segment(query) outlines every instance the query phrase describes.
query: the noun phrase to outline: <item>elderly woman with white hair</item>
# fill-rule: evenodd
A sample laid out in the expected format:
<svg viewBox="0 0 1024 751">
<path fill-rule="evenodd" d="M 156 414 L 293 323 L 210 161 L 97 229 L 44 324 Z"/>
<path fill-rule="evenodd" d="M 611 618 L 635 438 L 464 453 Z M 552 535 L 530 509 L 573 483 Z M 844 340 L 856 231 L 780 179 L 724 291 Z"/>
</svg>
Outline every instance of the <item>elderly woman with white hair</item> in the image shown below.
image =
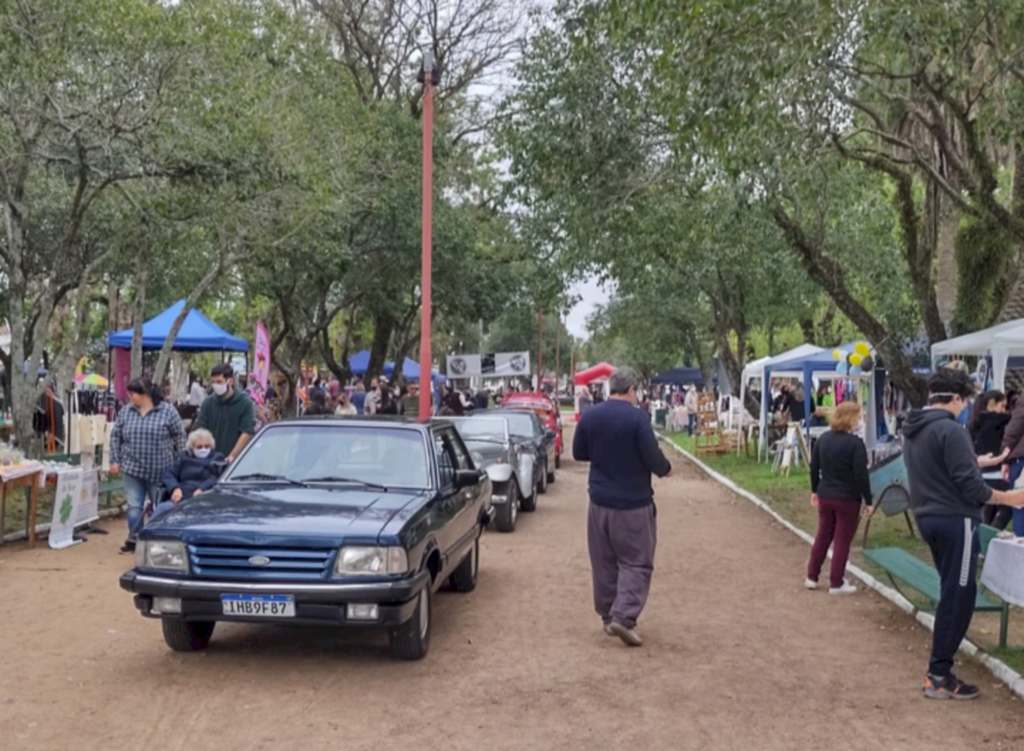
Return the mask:
<svg viewBox="0 0 1024 751">
<path fill-rule="evenodd" d="M 214 487 L 218 480 L 219 473 L 216 465 L 224 463 L 224 455 L 216 451 L 213 435 L 206 429 L 197 429 L 188 436 L 185 450 L 180 456 L 177 462 L 164 472 L 162 478 L 163 487 L 170 493 L 170 499 L 157 505 L 150 522 L 172 510 L 177 503 L 186 498 L 197 496 Z"/>
</svg>

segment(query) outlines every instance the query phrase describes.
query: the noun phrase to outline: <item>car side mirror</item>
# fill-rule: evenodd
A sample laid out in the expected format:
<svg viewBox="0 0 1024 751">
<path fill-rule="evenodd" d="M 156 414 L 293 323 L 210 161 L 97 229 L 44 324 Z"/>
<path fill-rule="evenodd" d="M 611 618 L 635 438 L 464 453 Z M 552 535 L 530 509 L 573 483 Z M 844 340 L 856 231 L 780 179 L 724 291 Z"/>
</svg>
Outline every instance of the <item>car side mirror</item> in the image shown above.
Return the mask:
<svg viewBox="0 0 1024 751">
<path fill-rule="evenodd" d="M 211 462 L 209 466 L 210 470 L 215 476 L 220 477 L 228 467 L 229 463 L 225 461 L 220 462 Z"/>
<path fill-rule="evenodd" d="M 456 474 L 456 489 L 462 489 L 470 487 L 474 487 L 480 483 L 485 474 L 483 470 L 476 469 L 472 470 L 458 470 Z"/>
<path fill-rule="evenodd" d="M 556 432 L 552 430 L 547 430 L 545 434 L 546 438 L 549 440 L 554 440 L 557 436 Z"/>
</svg>

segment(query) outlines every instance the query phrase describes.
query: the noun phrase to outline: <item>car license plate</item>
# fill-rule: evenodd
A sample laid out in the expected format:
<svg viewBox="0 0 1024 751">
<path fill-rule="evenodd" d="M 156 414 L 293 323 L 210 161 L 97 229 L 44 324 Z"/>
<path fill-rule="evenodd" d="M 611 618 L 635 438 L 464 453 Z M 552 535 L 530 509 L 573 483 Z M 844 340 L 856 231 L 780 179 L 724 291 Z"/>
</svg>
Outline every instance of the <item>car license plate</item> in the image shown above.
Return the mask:
<svg viewBox="0 0 1024 751">
<path fill-rule="evenodd" d="M 226 594 L 221 596 L 223 615 L 258 617 L 295 617 L 294 597 L 286 595 L 256 595 Z"/>
</svg>

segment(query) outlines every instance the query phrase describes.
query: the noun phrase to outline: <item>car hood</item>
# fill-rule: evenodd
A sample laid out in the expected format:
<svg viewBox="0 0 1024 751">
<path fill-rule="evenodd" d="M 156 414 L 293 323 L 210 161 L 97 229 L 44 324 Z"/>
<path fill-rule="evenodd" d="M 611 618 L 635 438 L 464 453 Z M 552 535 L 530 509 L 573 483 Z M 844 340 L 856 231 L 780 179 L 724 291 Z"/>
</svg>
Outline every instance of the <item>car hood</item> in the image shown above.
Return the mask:
<svg viewBox="0 0 1024 751">
<path fill-rule="evenodd" d="M 229 491 L 221 488 L 180 503 L 172 511 L 144 530 L 140 537 L 171 537 L 195 544 L 248 544 L 294 546 L 325 545 L 337 546 L 345 542 L 375 542 L 387 523 L 409 505 L 422 503 L 428 491 L 382 491 L 353 489 L 344 487 L 324 488 L 276 487 L 272 489 L 249 488 Z"/>
<path fill-rule="evenodd" d="M 478 453 L 483 458 L 484 466 L 485 467 L 495 463 L 500 459 L 506 457 L 506 449 L 502 444 L 490 442 L 469 441 L 465 443 L 471 452 Z"/>
</svg>

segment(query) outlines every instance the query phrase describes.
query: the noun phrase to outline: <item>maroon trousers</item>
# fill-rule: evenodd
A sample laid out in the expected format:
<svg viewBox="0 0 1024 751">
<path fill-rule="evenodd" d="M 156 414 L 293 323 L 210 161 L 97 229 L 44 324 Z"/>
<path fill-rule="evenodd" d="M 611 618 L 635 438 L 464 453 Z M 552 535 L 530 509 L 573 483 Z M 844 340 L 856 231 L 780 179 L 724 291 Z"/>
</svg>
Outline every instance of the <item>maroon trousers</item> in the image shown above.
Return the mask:
<svg viewBox="0 0 1024 751">
<path fill-rule="evenodd" d="M 817 582 L 830 545 L 834 548 L 830 573 L 830 587 L 837 588 L 843 585 L 851 544 L 859 524 L 861 503 L 847 500 L 831 500 L 819 499 L 819 520 L 817 534 L 813 544 L 808 565 L 807 578 Z"/>
</svg>

